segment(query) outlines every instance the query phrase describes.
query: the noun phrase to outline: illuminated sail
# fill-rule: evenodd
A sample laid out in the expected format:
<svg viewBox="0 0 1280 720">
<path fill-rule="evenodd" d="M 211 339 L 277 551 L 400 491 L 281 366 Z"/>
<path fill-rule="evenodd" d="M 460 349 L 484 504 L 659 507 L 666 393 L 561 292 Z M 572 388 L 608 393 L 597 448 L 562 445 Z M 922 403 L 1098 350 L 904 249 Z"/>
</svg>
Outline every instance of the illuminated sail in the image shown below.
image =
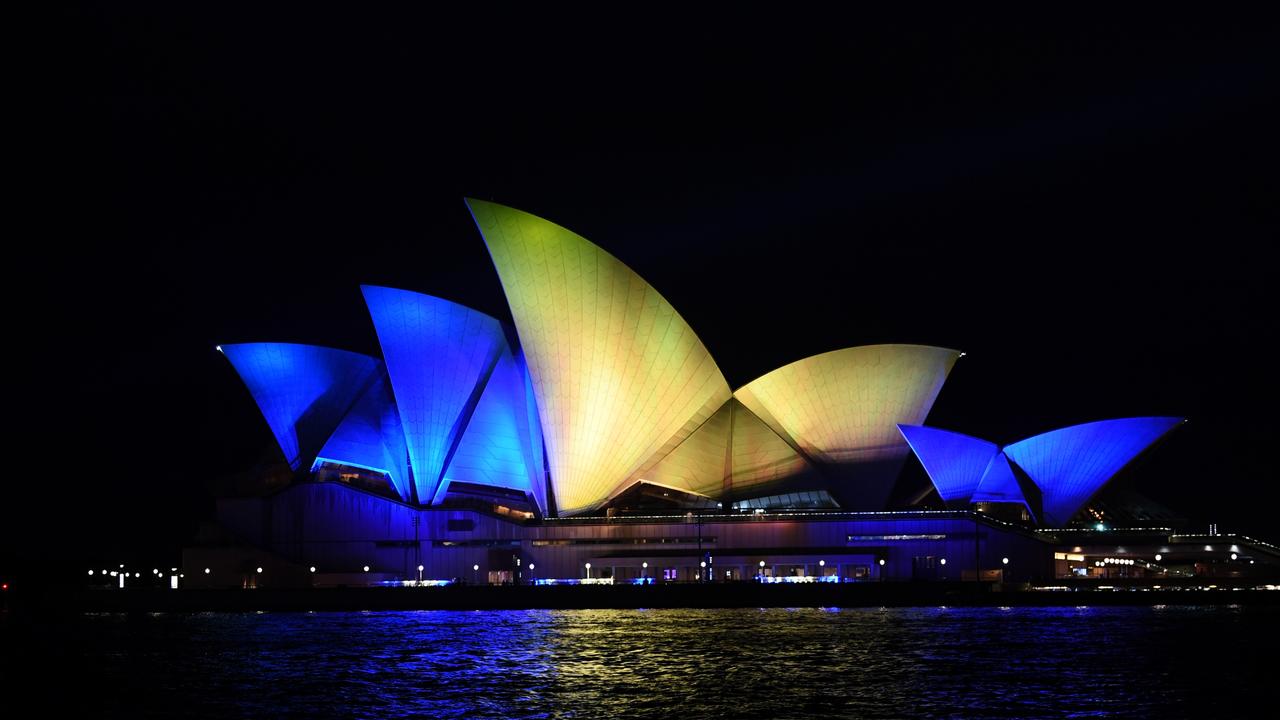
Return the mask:
<svg viewBox="0 0 1280 720">
<path fill-rule="evenodd" d="M 507 297 L 527 360 L 538 407 L 557 504 L 562 513 L 570 514 L 596 508 L 665 447 L 672 450 L 730 398 L 728 386 L 706 348 L 672 306 L 652 287 L 619 260 L 573 232 L 536 216 L 489 202 L 467 200 L 473 215 L 485 240 Z"/>
</svg>

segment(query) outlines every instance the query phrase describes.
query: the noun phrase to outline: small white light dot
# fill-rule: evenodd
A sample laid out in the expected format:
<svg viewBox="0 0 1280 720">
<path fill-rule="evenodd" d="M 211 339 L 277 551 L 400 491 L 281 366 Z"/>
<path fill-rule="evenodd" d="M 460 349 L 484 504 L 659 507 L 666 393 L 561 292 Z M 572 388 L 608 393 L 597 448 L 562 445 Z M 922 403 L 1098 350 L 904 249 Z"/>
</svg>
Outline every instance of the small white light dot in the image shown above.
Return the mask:
<svg viewBox="0 0 1280 720">
<path fill-rule="evenodd" d="M 204 574 L 208 575 L 209 574 L 211 573 L 211 569 L 206 567 L 204 570 Z"/>
<path fill-rule="evenodd" d="M 260 574 L 263 572 L 263 568 L 262 567 L 258 567 L 257 569 L 256 567 L 256 572 Z"/>
<path fill-rule="evenodd" d="M 363 572 L 368 572 L 370 571 L 370 567 L 367 565 L 363 566 Z"/>
</svg>

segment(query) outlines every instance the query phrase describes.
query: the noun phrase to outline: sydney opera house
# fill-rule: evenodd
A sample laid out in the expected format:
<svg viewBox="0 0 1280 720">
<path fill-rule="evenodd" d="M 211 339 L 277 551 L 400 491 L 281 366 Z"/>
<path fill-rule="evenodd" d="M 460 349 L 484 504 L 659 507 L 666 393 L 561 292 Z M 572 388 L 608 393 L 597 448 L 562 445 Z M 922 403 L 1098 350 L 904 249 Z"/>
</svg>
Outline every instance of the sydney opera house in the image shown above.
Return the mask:
<svg viewBox="0 0 1280 720">
<path fill-rule="evenodd" d="M 1083 534 L 1109 518 L 1089 502 L 1127 464 L 1183 422 L 1174 416 L 1109 419 L 1056 430 L 1003 446 L 924 423 L 961 351 L 918 345 L 874 345 L 836 350 L 794 361 L 733 390 L 699 337 L 660 293 L 603 248 L 556 224 L 500 204 L 467 201 L 500 278 L 515 326 L 445 299 L 394 288 L 367 286 L 362 291 L 382 357 L 317 346 L 275 343 L 224 344 L 218 347 L 249 391 L 291 471 L 289 481 L 266 492 L 219 500 L 217 526 L 184 554 L 188 586 L 243 586 L 404 583 L 822 582 L 912 579 L 1036 579 L 1101 573 L 1109 538 L 1090 556 Z M 920 463 L 934 486 L 905 500 L 894 488 L 907 461 Z M 1175 562 L 1180 538 L 1158 530 L 1148 544 Z M 1237 543 L 1232 560 L 1249 560 L 1253 550 Z M 1161 569 L 1155 558 L 1125 568 Z"/>
</svg>

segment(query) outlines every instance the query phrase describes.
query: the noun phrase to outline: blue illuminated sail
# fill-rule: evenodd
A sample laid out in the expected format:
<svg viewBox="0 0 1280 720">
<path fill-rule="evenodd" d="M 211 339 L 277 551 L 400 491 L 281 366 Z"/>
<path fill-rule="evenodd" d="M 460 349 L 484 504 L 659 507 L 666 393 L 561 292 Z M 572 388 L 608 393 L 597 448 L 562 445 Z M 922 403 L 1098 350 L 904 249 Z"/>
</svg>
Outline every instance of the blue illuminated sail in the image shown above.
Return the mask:
<svg viewBox="0 0 1280 720">
<path fill-rule="evenodd" d="M 291 468 L 295 470 L 310 463 L 357 399 L 377 377 L 380 367 L 376 359 L 356 353 L 318 346 L 283 343 L 222 344 L 219 349 L 232 364 L 251 393 Z"/>
<path fill-rule="evenodd" d="M 1026 503 L 1022 491 L 1005 454 L 1001 452 L 994 455 L 982 474 L 981 479 L 972 497 L 972 502 L 993 502 Z"/>
<path fill-rule="evenodd" d="M 999 450 L 995 444 L 964 434 L 929 427 L 898 424 L 898 429 L 921 462 L 943 501 L 951 505 L 967 506 L 971 502 L 985 471 Z"/>
<path fill-rule="evenodd" d="M 540 495 L 534 490 L 541 480 L 540 461 L 534 463 L 533 449 L 530 445 L 529 418 L 525 378 L 519 363 L 509 350 L 504 351 L 485 387 L 436 493 L 435 502 L 442 501 L 450 483 L 455 481 L 513 489 L 534 494 L 544 512 Z"/>
<path fill-rule="evenodd" d="M 374 286 L 361 287 L 381 345 L 404 432 L 419 502 L 427 503 L 436 497 L 443 471 L 462 434 L 484 386 L 506 344 L 500 323 L 487 315 L 446 300 L 414 292 Z"/>
<path fill-rule="evenodd" d="M 380 375 L 356 403 L 318 454 L 317 461 L 324 461 L 359 467 L 387 474 L 401 500 L 409 501 L 413 500 L 408 471 L 406 443 L 389 382 L 384 373 Z"/>
<path fill-rule="evenodd" d="M 1135 457 L 1185 420 L 1177 417 L 1136 417 L 1087 423 L 1041 434 L 1005 447 L 1005 454 L 1029 475 L 1043 495 L 1044 522 L 1051 525 L 1064 526 L 1100 488 Z"/>
</svg>

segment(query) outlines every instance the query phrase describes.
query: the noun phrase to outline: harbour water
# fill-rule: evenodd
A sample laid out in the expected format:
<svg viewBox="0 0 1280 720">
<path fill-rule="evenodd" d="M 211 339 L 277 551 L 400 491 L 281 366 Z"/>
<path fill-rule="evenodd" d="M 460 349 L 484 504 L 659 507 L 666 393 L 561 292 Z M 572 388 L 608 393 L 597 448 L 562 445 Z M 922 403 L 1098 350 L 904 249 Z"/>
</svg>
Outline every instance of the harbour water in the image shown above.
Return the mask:
<svg viewBox="0 0 1280 720">
<path fill-rule="evenodd" d="M 9 703 L 25 693 L 43 693 L 43 707 L 77 705 L 98 717 L 533 718 L 1126 717 L 1258 717 L 1280 687 L 1280 609 L 1273 607 L 1154 607 L 640 610 L 447 611 L 320 613 L 89 614 L 48 626 L 5 623 L 2 627 Z M 16 678 L 44 674 L 53 692 Z"/>
</svg>

